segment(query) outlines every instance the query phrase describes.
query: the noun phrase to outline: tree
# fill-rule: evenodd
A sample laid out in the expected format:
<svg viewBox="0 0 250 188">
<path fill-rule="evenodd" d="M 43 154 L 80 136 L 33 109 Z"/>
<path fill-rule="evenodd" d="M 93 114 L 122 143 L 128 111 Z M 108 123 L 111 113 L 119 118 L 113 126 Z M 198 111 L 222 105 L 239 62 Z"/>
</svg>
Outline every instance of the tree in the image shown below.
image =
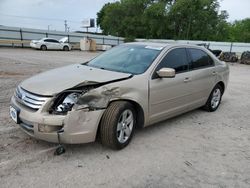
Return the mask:
<svg viewBox="0 0 250 188">
<path fill-rule="evenodd" d="M 222 14 L 219 14 L 219 4 L 217 0 L 178 0 L 170 7 L 168 16 L 170 20 L 170 29 L 174 31 L 174 35 L 173 38 L 178 39 L 202 40 L 209 40 L 215 36 L 219 27 L 226 21 L 227 16 L 226 12 L 222 12 Z"/>
<path fill-rule="evenodd" d="M 110 34 L 115 35 L 119 34 L 120 36 L 129 37 L 153 37 L 158 36 L 152 31 L 148 31 L 151 29 L 150 25 L 157 20 L 158 25 L 160 20 L 153 18 L 151 12 L 150 13 L 151 6 L 157 3 L 162 4 L 163 8 L 161 8 L 163 14 L 165 9 L 164 2 L 167 1 L 159 0 L 161 1 L 149 0 L 122 0 L 117 2 L 105 4 L 101 10 L 97 14 L 97 23 L 102 29 L 104 34 Z M 153 35 L 149 34 L 153 32 Z"/>
<path fill-rule="evenodd" d="M 250 18 L 249 18 L 239 21 L 235 21 L 232 25 L 231 23 L 230 30 L 230 40 L 233 42 L 250 42 Z"/>
<path fill-rule="evenodd" d="M 219 12 L 219 4 L 218 0 L 135 0 L 121 0 L 116 2 L 105 4 L 97 15 L 97 23 L 102 29 L 104 34 L 118 35 L 125 37 L 148 38 L 188 39 L 195 40 L 219 40 L 221 39 L 226 40 L 229 35 L 229 25 L 226 21 L 228 15 L 226 11 Z"/>
<path fill-rule="evenodd" d="M 143 16 L 143 23 L 144 23 L 146 28 L 147 28 L 145 35 L 146 38 L 167 38 L 168 36 L 168 32 L 166 32 L 167 24 L 166 13 L 165 6 L 166 8 L 166 3 L 164 2 L 160 2 L 158 3 L 154 3 L 147 7 L 147 9 L 145 9 Z"/>
</svg>

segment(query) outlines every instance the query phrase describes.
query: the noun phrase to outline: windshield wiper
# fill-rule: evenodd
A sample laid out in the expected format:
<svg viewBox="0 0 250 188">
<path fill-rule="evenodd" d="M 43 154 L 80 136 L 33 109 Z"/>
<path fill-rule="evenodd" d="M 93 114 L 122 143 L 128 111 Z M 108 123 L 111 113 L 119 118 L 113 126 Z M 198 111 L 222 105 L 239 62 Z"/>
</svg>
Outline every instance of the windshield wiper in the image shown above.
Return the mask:
<svg viewBox="0 0 250 188">
<path fill-rule="evenodd" d="M 106 68 L 98 66 L 90 65 L 87 63 L 88 64 L 83 64 L 83 65 L 95 68 L 104 70 L 108 70 Z"/>
</svg>

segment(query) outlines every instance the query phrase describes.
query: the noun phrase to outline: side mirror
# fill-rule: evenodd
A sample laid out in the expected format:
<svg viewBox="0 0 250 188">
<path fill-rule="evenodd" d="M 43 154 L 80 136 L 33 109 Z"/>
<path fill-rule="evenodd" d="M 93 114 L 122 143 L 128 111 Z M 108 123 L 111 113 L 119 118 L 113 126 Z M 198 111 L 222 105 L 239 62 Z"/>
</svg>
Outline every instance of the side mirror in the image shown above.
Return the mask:
<svg viewBox="0 0 250 188">
<path fill-rule="evenodd" d="M 174 78 L 176 74 L 175 71 L 175 69 L 169 68 L 163 68 L 158 71 L 157 72 L 158 76 L 161 78 Z"/>
</svg>

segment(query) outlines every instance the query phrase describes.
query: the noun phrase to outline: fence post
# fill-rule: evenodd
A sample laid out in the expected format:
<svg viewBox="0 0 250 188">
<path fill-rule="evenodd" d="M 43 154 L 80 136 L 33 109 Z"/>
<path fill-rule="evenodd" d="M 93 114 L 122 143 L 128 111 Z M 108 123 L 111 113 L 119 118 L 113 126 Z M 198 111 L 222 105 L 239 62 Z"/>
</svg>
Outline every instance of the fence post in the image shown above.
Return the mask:
<svg viewBox="0 0 250 188">
<path fill-rule="evenodd" d="M 70 43 L 70 35 L 68 35 L 68 43 Z"/>
<path fill-rule="evenodd" d="M 231 53 L 232 52 L 233 44 L 231 41 L 230 52 Z"/>
<path fill-rule="evenodd" d="M 103 45 L 105 44 L 105 40 L 104 42 L 105 38 L 103 36 Z"/>
<path fill-rule="evenodd" d="M 22 29 L 20 27 L 20 38 L 22 42 L 23 40 Z M 23 41 L 21 45 L 22 45 L 22 49 L 24 46 L 23 45 Z"/>
<path fill-rule="evenodd" d="M 118 46 L 120 42 L 119 40 L 119 36 L 118 38 Z"/>
<path fill-rule="evenodd" d="M 48 33 L 46 31 L 45 36 L 46 34 L 46 38 L 48 38 Z"/>
</svg>

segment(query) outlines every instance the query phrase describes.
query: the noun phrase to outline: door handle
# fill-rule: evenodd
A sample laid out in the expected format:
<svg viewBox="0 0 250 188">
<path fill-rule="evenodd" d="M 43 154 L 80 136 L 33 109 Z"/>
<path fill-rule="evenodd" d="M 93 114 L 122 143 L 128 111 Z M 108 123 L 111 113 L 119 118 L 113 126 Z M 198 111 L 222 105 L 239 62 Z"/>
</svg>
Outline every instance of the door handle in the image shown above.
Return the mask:
<svg viewBox="0 0 250 188">
<path fill-rule="evenodd" d="M 187 78 L 184 79 L 185 84 L 186 83 L 191 81 L 191 79 L 187 77 Z"/>
<path fill-rule="evenodd" d="M 213 71 L 212 74 L 214 76 L 217 74 L 216 71 Z"/>
</svg>

